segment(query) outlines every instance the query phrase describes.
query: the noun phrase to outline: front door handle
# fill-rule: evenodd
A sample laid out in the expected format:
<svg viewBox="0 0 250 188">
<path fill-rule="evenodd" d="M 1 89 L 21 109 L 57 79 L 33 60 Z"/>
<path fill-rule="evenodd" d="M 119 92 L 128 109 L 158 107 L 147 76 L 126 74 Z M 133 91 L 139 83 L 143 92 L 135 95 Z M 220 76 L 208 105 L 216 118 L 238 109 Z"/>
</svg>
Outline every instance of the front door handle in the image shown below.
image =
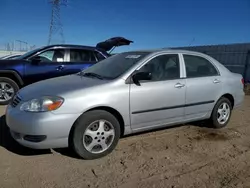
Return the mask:
<svg viewBox="0 0 250 188">
<path fill-rule="evenodd" d="M 212 82 L 216 84 L 221 82 L 219 81 L 221 80 L 216 79 Z"/>
<path fill-rule="evenodd" d="M 57 70 L 60 71 L 64 69 L 64 65 L 61 65 L 57 67 Z"/>
<path fill-rule="evenodd" d="M 185 86 L 185 84 L 177 83 L 176 85 L 175 83 L 175 88 L 181 88 Z"/>
</svg>

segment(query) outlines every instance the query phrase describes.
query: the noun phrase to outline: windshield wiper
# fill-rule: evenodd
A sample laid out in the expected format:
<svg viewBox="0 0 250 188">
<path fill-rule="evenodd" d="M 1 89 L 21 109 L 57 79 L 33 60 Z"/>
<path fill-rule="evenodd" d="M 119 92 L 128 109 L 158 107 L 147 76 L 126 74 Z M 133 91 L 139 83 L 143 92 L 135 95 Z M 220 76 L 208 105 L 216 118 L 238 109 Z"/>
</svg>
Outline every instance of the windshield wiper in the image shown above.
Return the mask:
<svg viewBox="0 0 250 188">
<path fill-rule="evenodd" d="M 102 80 L 104 79 L 103 76 L 99 75 L 95 73 L 90 72 L 84 73 L 86 72 L 80 72 L 80 76 L 90 77 L 94 77 Z"/>
</svg>

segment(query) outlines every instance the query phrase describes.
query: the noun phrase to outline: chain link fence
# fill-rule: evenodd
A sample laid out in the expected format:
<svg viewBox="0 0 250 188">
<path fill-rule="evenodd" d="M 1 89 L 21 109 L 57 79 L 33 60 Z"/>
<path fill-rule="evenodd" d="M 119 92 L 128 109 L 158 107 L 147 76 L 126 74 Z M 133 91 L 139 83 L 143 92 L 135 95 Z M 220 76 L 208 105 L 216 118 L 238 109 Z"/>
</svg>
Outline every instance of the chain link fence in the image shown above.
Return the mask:
<svg viewBox="0 0 250 188">
<path fill-rule="evenodd" d="M 2 44 L 0 44 L 0 57 L 2 56 L 16 54 L 22 54 L 27 52 L 36 48 L 36 46 L 35 45 L 31 45 L 31 46 L 26 42 L 18 40 L 15 40 L 15 41 Z"/>
<path fill-rule="evenodd" d="M 241 44 L 237 44 L 221 45 L 201 46 L 180 47 L 176 47 L 175 49 L 182 49 L 195 51 L 205 53 L 205 54 L 209 55 L 217 60 L 230 70 L 232 72 L 238 73 L 242 75 L 245 81 L 245 83 L 250 83 L 250 43 L 243 43 Z"/>
</svg>

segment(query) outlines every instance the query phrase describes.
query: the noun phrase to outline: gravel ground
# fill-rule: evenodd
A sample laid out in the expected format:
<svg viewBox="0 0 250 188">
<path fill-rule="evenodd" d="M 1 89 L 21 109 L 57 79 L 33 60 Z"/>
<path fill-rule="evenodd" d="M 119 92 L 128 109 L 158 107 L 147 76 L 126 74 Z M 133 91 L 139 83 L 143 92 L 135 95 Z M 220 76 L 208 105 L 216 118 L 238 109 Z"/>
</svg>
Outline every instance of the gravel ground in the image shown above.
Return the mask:
<svg viewBox="0 0 250 188">
<path fill-rule="evenodd" d="M 131 188 L 138 187 L 148 188 L 161 187 L 167 188 L 188 187 L 193 187 L 201 188 L 206 187 L 213 188 L 250 187 L 250 124 L 250 97 L 246 96 L 244 107 L 234 111 L 230 124 L 226 128 L 218 130 L 209 129 L 200 125 L 190 125 L 180 126 L 143 134 L 128 137 L 121 139 L 116 150 L 106 157 L 96 160 L 90 161 L 86 161 L 79 159 L 68 149 L 53 150 L 33 150 L 25 148 L 19 145 L 12 140 L 5 125 L 3 115 L 1 119 L 0 130 L 0 188 L 19 187 L 31 188 L 62 187 L 69 188 L 74 187 L 79 188 L 98 187 L 102 188 L 111 187 Z M 2 115 L 4 112 L 4 108 L 0 108 Z"/>
</svg>

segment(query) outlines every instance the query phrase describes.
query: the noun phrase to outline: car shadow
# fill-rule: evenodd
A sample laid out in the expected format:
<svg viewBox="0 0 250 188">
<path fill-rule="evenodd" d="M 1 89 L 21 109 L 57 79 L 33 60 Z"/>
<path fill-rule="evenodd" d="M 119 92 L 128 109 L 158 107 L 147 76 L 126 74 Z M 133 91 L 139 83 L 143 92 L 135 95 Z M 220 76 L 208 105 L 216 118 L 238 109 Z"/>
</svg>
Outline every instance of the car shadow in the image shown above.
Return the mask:
<svg viewBox="0 0 250 188">
<path fill-rule="evenodd" d="M 52 150 L 54 150 L 54 151 L 58 153 L 67 157 L 73 158 L 76 159 L 81 159 L 82 161 L 82 158 L 75 153 L 71 148 L 57 148 Z"/>
<path fill-rule="evenodd" d="M 18 155 L 27 156 L 39 155 L 50 154 L 52 153 L 50 149 L 42 150 L 37 150 L 28 148 L 21 145 L 14 140 L 11 135 L 8 127 L 5 120 L 5 115 L 4 115 L 0 117 L 0 147 L 2 147 L 9 151 Z M 145 134 L 152 132 L 158 132 L 156 131 L 166 130 L 179 127 L 186 126 L 208 127 L 210 127 L 208 123 L 205 121 L 200 121 L 198 122 L 194 122 L 186 124 L 180 124 L 172 126 L 145 131 L 139 133 L 135 133 L 127 136 L 123 136 L 121 139 L 133 136 Z M 60 154 L 68 157 L 77 159 L 81 159 L 72 149 L 68 148 L 58 148 L 56 149 L 52 149 L 56 152 Z"/>
<path fill-rule="evenodd" d="M 141 135 L 149 133 L 161 131 L 175 128 L 189 126 L 204 128 L 211 128 L 211 124 L 207 121 L 195 121 L 197 122 L 192 122 L 185 124 L 178 124 L 165 127 L 162 127 L 151 130 L 148 130 L 136 133 L 133 133 L 129 135 L 124 136 L 121 138 L 125 138 L 133 136 Z"/>
<path fill-rule="evenodd" d="M 197 121 L 195 122 L 191 122 L 187 124 L 178 124 L 170 126 L 159 128 L 158 128 L 151 130 L 144 131 L 137 133 L 133 133 L 129 135 L 123 136 L 120 139 L 142 135 L 154 132 L 163 131 L 161 130 L 166 130 L 174 128 L 182 127 L 187 126 L 191 126 L 203 128 L 211 128 L 211 124 L 207 121 Z M 72 149 L 68 148 L 61 148 L 57 149 L 52 149 L 56 152 L 60 153 L 62 155 L 73 158 L 82 160 L 80 159 L 83 159 L 79 157 Z"/>
<path fill-rule="evenodd" d="M 38 155 L 49 154 L 52 152 L 49 150 L 36 150 L 32 149 L 22 146 L 13 139 L 11 135 L 8 127 L 6 124 L 5 119 L 5 115 L 4 115 L 0 117 L 0 147 L 2 147 L 9 151 L 18 155 L 27 156 Z"/>
</svg>

